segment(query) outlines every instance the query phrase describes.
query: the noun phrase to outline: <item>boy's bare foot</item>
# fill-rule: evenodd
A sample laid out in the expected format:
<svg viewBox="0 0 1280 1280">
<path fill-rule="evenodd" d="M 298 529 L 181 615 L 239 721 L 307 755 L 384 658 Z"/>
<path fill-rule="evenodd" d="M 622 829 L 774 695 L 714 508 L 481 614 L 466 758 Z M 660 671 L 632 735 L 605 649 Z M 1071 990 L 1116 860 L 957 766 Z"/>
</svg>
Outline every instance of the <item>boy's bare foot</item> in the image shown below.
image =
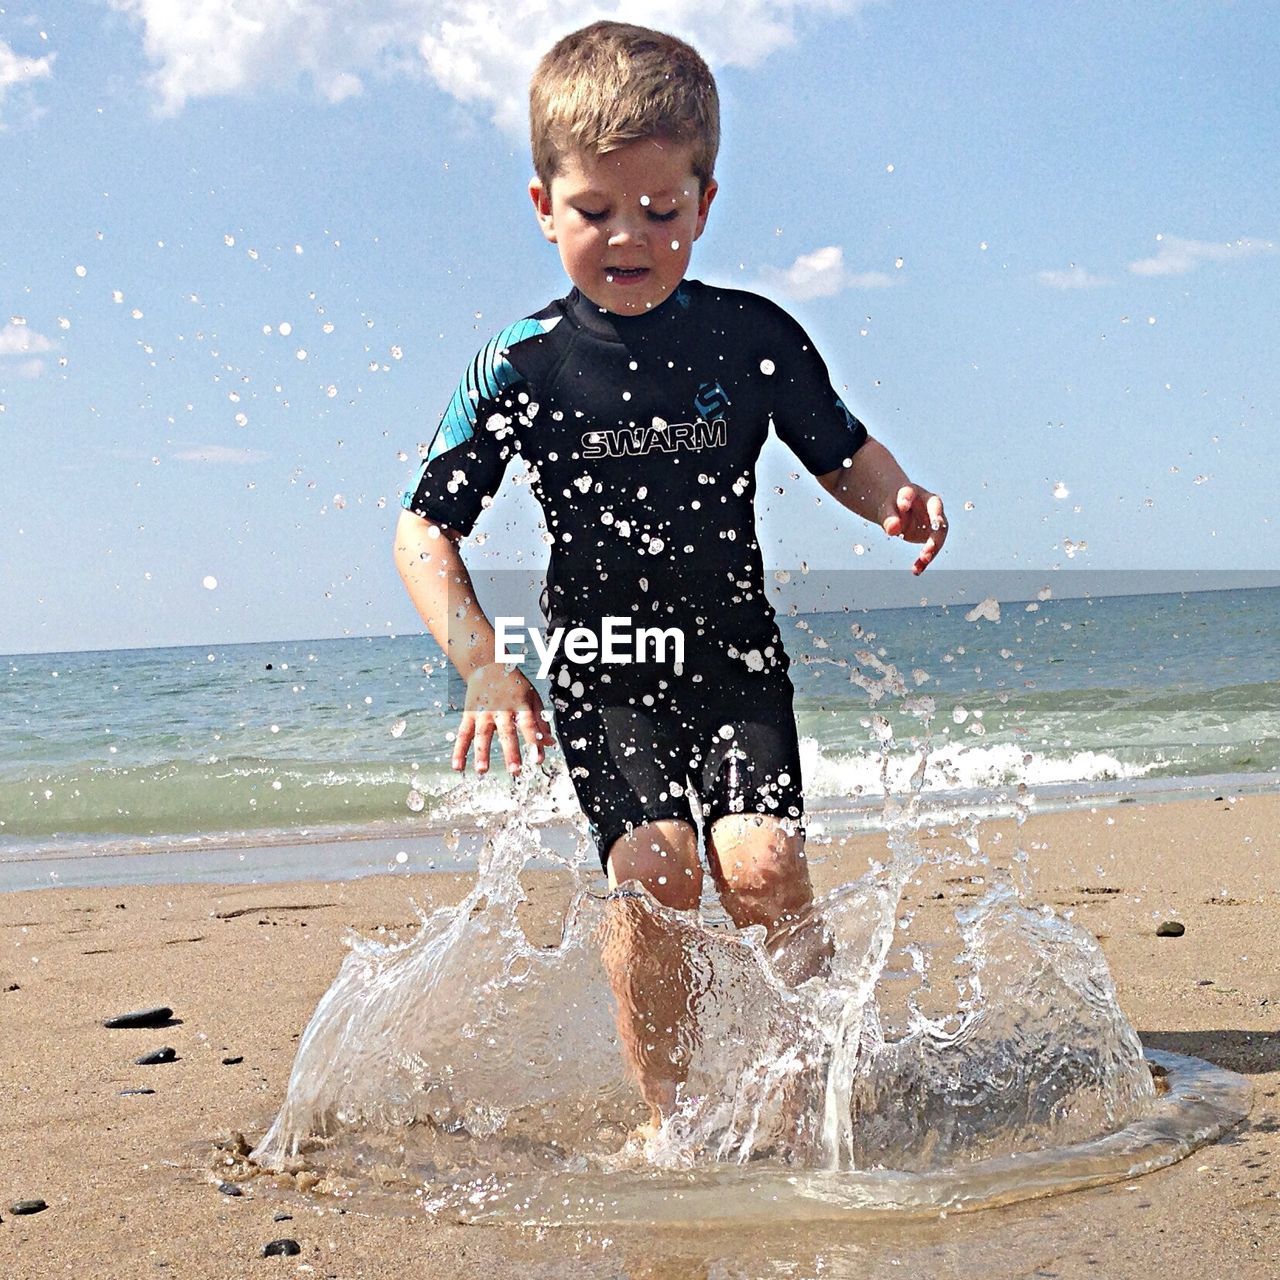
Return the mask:
<svg viewBox="0 0 1280 1280">
<path fill-rule="evenodd" d="M 617 1150 L 598 1158 L 601 1170 L 611 1173 L 643 1168 L 649 1164 L 647 1153 L 650 1144 L 660 1132 L 661 1123 L 652 1121 L 638 1125 L 632 1129 L 623 1143 Z"/>
<path fill-rule="evenodd" d="M 632 1143 L 645 1144 L 658 1136 L 663 1122 L 661 1116 L 653 1116 L 648 1122 L 635 1126 L 628 1135 L 628 1144 Z"/>
</svg>

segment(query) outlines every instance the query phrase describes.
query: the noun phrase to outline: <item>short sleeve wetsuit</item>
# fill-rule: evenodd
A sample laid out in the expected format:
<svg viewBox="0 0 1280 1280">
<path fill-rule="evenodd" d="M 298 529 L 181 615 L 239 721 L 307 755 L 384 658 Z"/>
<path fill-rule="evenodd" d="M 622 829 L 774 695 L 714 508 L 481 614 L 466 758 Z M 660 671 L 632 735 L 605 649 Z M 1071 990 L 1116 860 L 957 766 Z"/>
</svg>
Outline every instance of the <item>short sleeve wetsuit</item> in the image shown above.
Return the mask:
<svg viewBox="0 0 1280 1280">
<path fill-rule="evenodd" d="M 771 813 L 798 821 L 802 816 L 799 759 L 787 661 L 768 599 L 755 525 L 756 463 L 771 426 L 813 475 L 847 466 L 868 435 L 833 389 L 823 360 L 796 320 L 759 295 L 686 281 L 658 308 L 633 318 L 606 312 L 576 291 L 498 333 L 476 357 L 453 396 L 404 507 L 466 535 L 496 490 L 513 455 L 522 455 L 552 541 L 546 596 L 549 626 L 586 627 L 598 636 L 606 618 L 627 619 L 632 626 L 682 630 L 684 665 L 652 661 L 629 665 L 573 664 L 562 653 L 551 673 L 557 735 L 604 864 L 613 841 L 642 823 L 670 817 L 691 821 L 690 792 L 698 798 L 705 826 L 731 812 Z"/>
</svg>

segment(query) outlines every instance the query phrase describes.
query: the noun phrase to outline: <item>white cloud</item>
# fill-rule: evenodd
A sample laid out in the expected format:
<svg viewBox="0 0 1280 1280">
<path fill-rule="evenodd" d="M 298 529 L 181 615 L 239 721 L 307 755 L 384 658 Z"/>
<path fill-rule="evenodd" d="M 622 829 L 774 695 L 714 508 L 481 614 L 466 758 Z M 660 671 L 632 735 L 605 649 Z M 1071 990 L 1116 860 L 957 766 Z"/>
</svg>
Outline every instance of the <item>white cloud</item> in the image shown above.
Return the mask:
<svg viewBox="0 0 1280 1280">
<path fill-rule="evenodd" d="M 35 80 L 49 77 L 52 73 L 52 65 L 55 57 L 52 53 L 39 58 L 19 56 L 8 43 L 0 38 L 0 107 L 2 107 L 7 93 L 10 88 L 23 85 Z"/>
<path fill-rule="evenodd" d="M 1112 283 L 1107 277 L 1095 275 L 1075 264 L 1071 264 L 1067 269 L 1043 270 L 1036 275 L 1037 281 L 1044 286 L 1065 290 L 1098 288 Z"/>
<path fill-rule="evenodd" d="M 1130 263 L 1128 268 L 1131 273 L 1146 276 L 1165 276 L 1186 274 L 1204 262 L 1227 262 L 1258 255 L 1274 253 L 1277 247 L 1273 242 L 1252 238 L 1241 238 L 1228 242 L 1206 242 L 1161 235 L 1157 237 L 1159 247 L 1154 255 Z"/>
<path fill-rule="evenodd" d="M 469 0 L 268 0 L 110 0 L 142 25 L 144 48 L 155 69 L 149 79 L 164 113 L 178 112 L 190 99 L 288 83 L 306 75 L 325 98 L 337 102 L 360 92 L 367 77 L 391 73 L 425 75 L 456 99 L 483 107 L 505 128 L 524 130 L 528 77 L 538 57 L 560 36 L 595 19 L 609 17 L 656 26 L 692 41 L 714 66 L 751 66 L 794 39 L 795 18 L 807 12 L 829 15 L 851 14 L 871 0 L 656 0 L 613 0 L 613 4 L 576 0 L 511 0 L 499 11 Z"/>
<path fill-rule="evenodd" d="M 269 455 L 263 451 L 250 448 L 236 448 L 211 444 L 191 447 L 174 452 L 171 457 L 176 461 L 223 465 L 243 465 L 265 460 Z"/>
<path fill-rule="evenodd" d="M 766 268 L 762 274 L 762 284 L 795 300 L 804 300 L 833 296 L 848 289 L 890 287 L 894 282 L 893 277 L 883 272 L 852 273 L 845 268 L 842 246 L 826 246 L 800 256 L 786 269 Z"/>
<path fill-rule="evenodd" d="M 15 323 L 11 321 L 0 329 L 0 357 L 11 356 L 27 356 L 54 351 L 56 346 L 49 338 L 27 327 L 25 323 Z"/>
</svg>

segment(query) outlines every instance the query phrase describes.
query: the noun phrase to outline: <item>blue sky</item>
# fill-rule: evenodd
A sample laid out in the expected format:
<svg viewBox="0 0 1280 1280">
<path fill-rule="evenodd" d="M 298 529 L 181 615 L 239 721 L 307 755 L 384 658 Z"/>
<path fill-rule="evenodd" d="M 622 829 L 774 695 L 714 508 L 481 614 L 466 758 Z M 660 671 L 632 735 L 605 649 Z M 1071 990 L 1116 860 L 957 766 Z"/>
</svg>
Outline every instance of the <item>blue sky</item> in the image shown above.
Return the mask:
<svg viewBox="0 0 1280 1280">
<path fill-rule="evenodd" d="M 1269 3 L 859 3 L 592 5 L 514 1 L 496 21 L 454 1 L 126 0 L 48 4 L 0 3 L 0 438 L 4 453 L 0 531 L 0 652 L 399 632 L 416 625 L 389 559 L 399 495 L 467 359 L 495 331 L 565 290 L 556 256 L 537 233 L 524 191 L 530 168 L 520 115 L 530 59 L 562 32 L 601 15 L 650 20 L 694 39 L 714 63 L 725 103 L 719 196 L 692 274 L 773 293 L 814 333 L 848 402 L 920 481 L 944 493 L 954 528 L 941 565 L 969 570 L 1280 569 L 1273 502 L 1280 395 L 1280 95 L 1280 9 Z M 762 461 L 766 558 L 781 567 L 908 569 L 910 554 L 826 502 L 780 446 Z M 511 477 L 470 555 L 481 569 L 542 562 L 535 507 Z"/>
</svg>

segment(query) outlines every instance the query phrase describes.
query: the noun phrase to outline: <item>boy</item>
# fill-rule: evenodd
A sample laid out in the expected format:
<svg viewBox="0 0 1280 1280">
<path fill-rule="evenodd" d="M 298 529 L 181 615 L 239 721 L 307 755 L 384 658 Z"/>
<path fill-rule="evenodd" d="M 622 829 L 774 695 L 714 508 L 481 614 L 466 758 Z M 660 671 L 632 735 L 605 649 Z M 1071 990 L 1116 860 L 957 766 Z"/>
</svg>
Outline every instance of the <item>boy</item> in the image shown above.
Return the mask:
<svg viewBox="0 0 1280 1280">
<path fill-rule="evenodd" d="M 565 37 L 542 59 L 531 85 L 532 201 L 542 234 L 558 249 L 573 291 L 499 333 L 477 356 L 450 403 L 397 526 L 396 561 L 415 606 L 468 685 L 452 765 L 461 770 L 473 745 L 477 772 L 486 772 L 495 733 L 509 771 L 519 771 L 521 738 L 540 762 L 551 739 L 539 694 L 517 668 L 496 662 L 495 631 L 480 608 L 458 549 L 516 452 L 524 457 L 552 542 L 546 605 L 550 626 L 587 627 L 596 636 L 618 619 L 679 633 L 684 651 L 626 667 L 558 658 L 550 673 L 557 734 L 611 886 L 637 881 L 669 909 L 696 909 L 704 880 L 689 792 L 699 800 L 710 871 L 736 925 L 763 925 L 772 944 L 802 925 L 813 898 L 803 848 L 800 766 L 787 660 L 767 598 L 754 523 L 755 464 L 770 424 L 839 503 L 922 548 L 913 569 L 921 573 L 942 547 L 947 528 L 941 499 L 913 484 L 832 391 L 825 365 L 794 319 L 762 297 L 685 280 L 693 242 L 701 235 L 718 188 L 713 172 L 720 134 L 715 80 L 696 51 L 672 37 L 627 24 L 600 22 Z M 605 959 L 618 1002 L 623 1045 L 657 1127 L 674 1109 L 689 1047 L 682 1039 L 688 990 L 677 942 L 619 898 L 614 908 L 633 924 L 609 930 Z M 821 942 L 791 964 L 791 981 L 810 976 L 824 963 Z"/>
</svg>

